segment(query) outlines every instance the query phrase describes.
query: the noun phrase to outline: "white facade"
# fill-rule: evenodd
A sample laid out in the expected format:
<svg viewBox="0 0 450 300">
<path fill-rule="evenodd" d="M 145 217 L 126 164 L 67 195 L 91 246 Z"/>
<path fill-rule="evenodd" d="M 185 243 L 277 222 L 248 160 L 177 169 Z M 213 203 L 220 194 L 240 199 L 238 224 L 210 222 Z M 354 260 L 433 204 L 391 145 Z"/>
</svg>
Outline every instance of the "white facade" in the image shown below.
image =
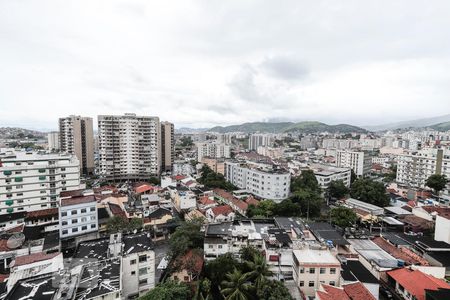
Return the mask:
<svg viewBox="0 0 450 300">
<path fill-rule="evenodd" d="M 124 116 L 102 115 L 98 116 L 99 159 L 100 169 L 100 175 L 108 178 L 112 180 L 143 179 L 147 179 L 151 176 L 158 175 L 160 170 L 160 144 L 161 140 L 160 135 L 160 123 L 158 117 L 137 116 L 134 114 L 125 114 Z"/>
<path fill-rule="evenodd" d="M 439 215 L 437 215 L 436 218 L 434 239 L 437 241 L 442 241 L 450 244 L 450 219 Z"/>
<path fill-rule="evenodd" d="M 325 249 L 312 249 L 307 246 L 298 250 L 293 250 L 293 265 L 294 273 L 293 271 L 294 280 L 297 285 L 304 294 L 306 296 L 314 296 L 321 283 L 328 284 L 334 286 L 340 286 L 340 277 L 341 265 L 335 256 L 325 246 Z"/>
<path fill-rule="evenodd" d="M 48 150 L 53 152 L 54 151 L 59 151 L 60 149 L 60 141 L 59 132 L 55 131 L 51 132 L 49 132 L 47 136 L 48 140 Z"/>
<path fill-rule="evenodd" d="M 450 150 L 446 149 L 439 149 L 430 148 L 417 151 L 411 151 L 406 154 L 398 156 L 397 167 L 397 182 L 414 187 L 425 187 L 426 181 L 428 177 L 434 174 L 443 174 L 450 178 Z"/>
<path fill-rule="evenodd" d="M 258 169 L 249 167 L 249 166 L 236 162 L 225 162 L 225 176 L 227 180 L 241 189 L 243 189 L 256 196 L 263 198 L 281 201 L 289 196 L 290 190 L 290 174 L 285 171 L 265 171 Z"/>
<path fill-rule="evenodd" d="M 255 151 L 257 150 L 259 146 L 273 146 L 274 140 L 275 140 L 274 135 L 270 134 L 251 134 L 249 137 L 249 150 L 253 150 Z"/>
<path fill-rule="evenodd" d="M 91 195 L 89 196 L 83 196 L 66 199 L 61 199 L 61 205 L 59 209 L 59 221 L 60 227 L 59 229 L 61 238 L 67 238 L 80 235 L 98 231 L 98 216 L 95 197 Z"/>
<path fill-rule="evenodd" d="M 205 157 L 214 158 L 230 158 L 230 150 L 231 150 L 230 146 L 223 143 L 216 143 L 214 142 L 210 143 L 196 143 L 198 155 L 197 156 L 197 160 L 200 161 Z"/>
<path fill-rule="evenodd" d="M 354 171 L 357 176 L 364 176 L 370 172 L 371 166 L 371 159 L 368 153 L 361 151 L 338 150 L 336 153 L 336 166 L 339 167 L 350 168 Z"/>
<path fill-rule="evenodd" d="M 59 202 L 59 195 L 61 191 L 68 191 L 80 189 L 80 178 L 79 161 L 74 155 L 41 154 L 28 152 L 10 151 L 0 154 L 0 214 L 5 214 L 23 211 L 32 211 L 56 207 Z"/>
<path fill-rule="evenodd" d="M 318 182 L 322 190 L 326 190 L 332 181 L 343 181 L 346 187 L 350 187 L 351 179 L 351 168 L 342 168 L 338 167 L 319 164 L 309 166 L 313 171 Z"/>
</svg>

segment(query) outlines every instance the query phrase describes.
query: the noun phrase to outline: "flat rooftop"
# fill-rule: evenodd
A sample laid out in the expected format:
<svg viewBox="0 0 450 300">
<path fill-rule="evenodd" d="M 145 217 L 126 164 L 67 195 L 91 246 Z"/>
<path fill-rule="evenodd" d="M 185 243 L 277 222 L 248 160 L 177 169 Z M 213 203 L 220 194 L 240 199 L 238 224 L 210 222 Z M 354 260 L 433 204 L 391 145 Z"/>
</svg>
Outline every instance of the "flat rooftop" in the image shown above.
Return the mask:
<svg viewBox="0 0 450 300">
<path fill-rule="evenodd" d="M 89 195 L 87 196 L 79 196 L 65 199 L 61 199 L 61 205 L 62 207 L 67 206 L 77 205 L 81 204 L 95 202 L 96 204 L 96 199 L 94 195 Z"/>
<path fill-rule="evenodd" d="M 372 263 L 372 262 L 383 268 L 393 268 L 398 266 L 398 260 L 386 252 L 372 241 L 367 239 L 348 239 L 350 243 L 357 252 L 368 261 Z"/>
<path fill-rule="evenodd" d="M 301 264 L 335 264 L 340 266 L 340 262 L 328 249 L 322 250 L 317 249 L 313 249 L 307 247 L 297 250 L 293 250 L 293 253 L 297 259 Z"/>
<path fill-rule="evenodd" d="M 58 290 L 58 284 L 54 284 L 55 276 L 52 274 L 48 274 L 25 279 L 18 281 L 7 295 L 5 299 L 12 300 L 30 300 L 34 299 L 45 300 L 52 300 L 55 294 Z"/>
</svg>

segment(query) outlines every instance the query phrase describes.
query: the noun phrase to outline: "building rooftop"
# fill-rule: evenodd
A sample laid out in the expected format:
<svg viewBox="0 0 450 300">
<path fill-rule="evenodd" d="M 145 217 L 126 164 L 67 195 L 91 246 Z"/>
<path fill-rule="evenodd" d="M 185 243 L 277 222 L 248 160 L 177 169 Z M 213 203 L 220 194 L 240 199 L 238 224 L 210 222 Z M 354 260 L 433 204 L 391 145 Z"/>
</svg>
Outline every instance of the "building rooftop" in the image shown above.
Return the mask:
<svg viewBox="0 0 450 300">
<path fill-rule="evenodd" d="M 38 252 L 40 253 L 35 253 L 28 255 L 19 256 L 15 258 L 13 266 L 15 267 L 30 264 L 41 261 L 49 260 L 52 259 L 57 256 L 61 254 L 59 252 L 47 254 L 43 252 Z"/>
<path fill-rule="evenodd" d="M 62 207 L 67 206 L 77 205 L 87 203 L 92 203 L 92 202 L 96 203 L 96 200 L 94 195 L 89 195 L 87 196 L 78 196 L 70 198 L 65 199 L 61 199 L 61 205 Z"/>
<path fill-rule="evenodd" d="M 215 216 L 222 215 L 227 216 L 234 211 L 233 210 L 229 205 L 222 205 L 220 206 L 212 207 L 211 210 L 214 214 Z"/>
<path fill-rule="evenodd" d="M 408 268 L 402 268 L 400 269 L 392 270 L 387 272 L 388 275 L 401 285 L 418 300 L 425 300 L 425 290 L 437 290 L 440 288 L 446 289 L 450 289 L 450 285 L 448 285 L 445 281 L 424 273 L 418 270 L 412 270 Z"/>
<path fill-rule="evenodd" d="M 321 241 L 322 238 L 324 241 L 332 241 L 334 246 L 341 245 L 349 245 L 348 241 L 331 225 L 329 223 L 323 222 L 317 222 L 313 223 L 309 223 L 308 225 L 311 231 L 316 238 L 320 241 Z"/>
<path fill-rule="evenodd" d="M 392 206 L 390 207 L 384 207 L 384 209 L 388 212 L 386 213 L 391 213 L 397 215 L 407 215 L 411 214 L 411 212 L 404 209 L 400 207 L 396 206 Z"/>
<path fill-rule="evenodd" d="M 341 275 L 345 281 L 359 281 L 365 283 L 379 283 L 379 282 L 374 275 L 368 271 L 360 261 L 356 260 L 347 260 L 346 262 L 342 264 L 342 268 Z"/>
<path fill-rule="evenodd" d="M 144 252 L 155 249 L 150 235 L 148 232 L 141 232 L 143 233 L 139 233 L 130 235 L 126 235 L 122 236 L 123 250 L 123 255 L 129 255 L 131 254 Z"/>
<path fill-rule="evenodd" d="M 422 258 L 408 249 L 402 248 L 398 248 L 381 237 L 376 237 L 372 239 L 373 242 L 385 251 L 390 254 L 395 258 L 403 260 L 406 264 L 411 265 L 423 265 L 428 266 L 429 264 L 426 260 Z"/>
<path fill-rule="evenodd" d="M 120 258 L 112 258 L 114 259 L 104 260 L 88 264 L 83 267 L 81 272 L 80 283 L 76 290 L 75 299 L 88 299 L 98 297 L 112 293 L 118 293 L 121 289 L 121 262 Z"/>
<path fill-rule="evenodd" d="M 383 214 L 384 210 L 381 207 L 368 203 L 355 199 L 351 198 L 349 198 L 345 200 L 346 204 L 350 206 L 359 208 L 367 211 L 373 214 L 374 215 L 378 215 Z"/>
<path fill-rule="evenodd" d="M 59 286 L 58 284 L 54 284 L 54 280 L 56 280 L 55 274 L 46 274 L 25 279 L 18 281 L 9 292 L 6 297 L 6 299 L 11 300 L 31 300 L 35 299 L 44 300 L 54 300 L 55 295 L 58 290 Z"/>
<path fill-rule="evenodd" d="M 386 252 L 376 244 L 370 240 L 364 239 L 350 239 L 349 242 L 358 253 L 368 261 L 372 263 L 372 262 L 383 268 L 393 268 L 398 266 L 398 260 Z"/>
<path fill-rule="evenodd" d="M 108 238 L 98 239 L 89 241 L 81 242 L 78 246 L 75 252 L 74 257 L 82 260 L 80 261 L 83 262 L 83 259 L 94 259 L 103 260 L 108 258 L 109 240 Z"/>
<path fill-rule="evenodd" d="M 297 259 L 301 264 L 314 265 L 319 264 L 329 264 L 336 265 L 340 266 L 340 263 L 336 257 L 327 249 L 321 250 L 323 249 L 312 249 L 308 247 L 304 247 L 306 248 L 296 250 L 294 248 L 293 253 Z"/>
</svg>

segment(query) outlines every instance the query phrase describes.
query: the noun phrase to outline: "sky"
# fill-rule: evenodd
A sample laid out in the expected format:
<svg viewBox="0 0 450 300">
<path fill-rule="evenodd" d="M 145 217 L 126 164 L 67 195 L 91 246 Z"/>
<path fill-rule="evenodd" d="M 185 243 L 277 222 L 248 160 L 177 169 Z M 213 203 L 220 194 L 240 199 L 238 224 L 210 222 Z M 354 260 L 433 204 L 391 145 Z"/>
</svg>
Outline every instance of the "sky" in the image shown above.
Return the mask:
<svg viewBox="0 0 450 300">
<path fill-rule="evenodd" d="M 258 121 L 295 121 L 316 120 L 330 124 L 345 123 L 357 125 L 373 125 L 450 114 L 450 1 L 381 1 L 356 0 L 340 1 L 289 1 L 206 0 L 200 1 L 100 0 L 0 0 L 0 126 L 17 126 L 35 129 L 56 129 L 58 118 L 74 114 L 96 118 L 96 115 L 132 113 L 155 116 L 174 123 L 178 127 L 193 127 L 198 128 Z"/>
</svg>

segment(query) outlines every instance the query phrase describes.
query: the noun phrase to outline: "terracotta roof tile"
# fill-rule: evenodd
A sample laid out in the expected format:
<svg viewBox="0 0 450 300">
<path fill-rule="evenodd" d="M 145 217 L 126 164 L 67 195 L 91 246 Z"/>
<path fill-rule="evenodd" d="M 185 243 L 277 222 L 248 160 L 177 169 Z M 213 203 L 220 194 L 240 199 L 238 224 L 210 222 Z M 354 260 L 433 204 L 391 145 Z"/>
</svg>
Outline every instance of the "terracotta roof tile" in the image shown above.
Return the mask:
<svg viewBox="0 0 450 300">
<path fill-rule="evenodd" d="M 37 262 L 51 259 L 59 255 L 60 254 L 59 252 L 47 254 L 43 252 L 39 252 L 41 253 L 36 253 L 28 255 L 20 256 L 16 257 L 15 259 L 14 266 L 20 266 Z"/>
<path fill-rule="evenodd" d="M 356 282 L 356 283 L 347 284 L 343 286 L 345 292 L 349 297 L 349 299 L 354 300 L 376 300 L 376 299 L 364 285 L 360 282 Z"/>
<path fill-rule="evenodd" d="M 229 205 L 220 205 L 222 206 L 218 206 L 211 208 L 211 209 L 215 216 L 222 215 L 227 216 L 234 211 L 233 210 Z"/>
</svg>

